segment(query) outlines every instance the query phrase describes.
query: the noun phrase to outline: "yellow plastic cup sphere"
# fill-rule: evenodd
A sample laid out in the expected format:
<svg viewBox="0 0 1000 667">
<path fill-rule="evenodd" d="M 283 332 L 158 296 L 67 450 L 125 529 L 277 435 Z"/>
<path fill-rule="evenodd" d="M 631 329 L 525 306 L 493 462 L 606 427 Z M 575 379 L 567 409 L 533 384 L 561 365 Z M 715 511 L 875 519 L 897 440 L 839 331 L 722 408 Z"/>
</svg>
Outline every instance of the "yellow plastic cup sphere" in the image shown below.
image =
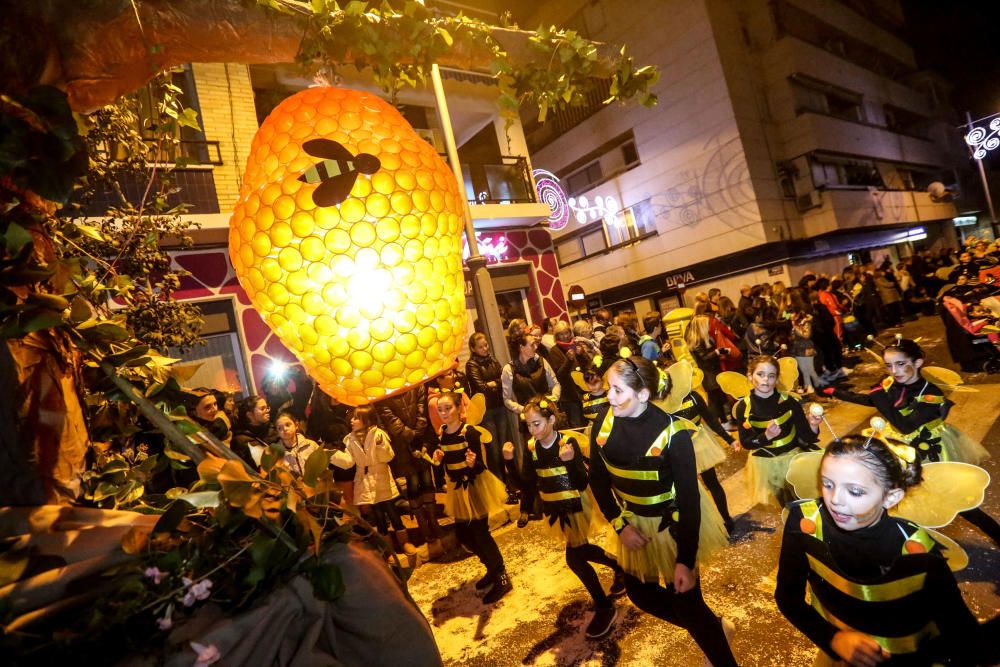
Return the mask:
<svg viewBox="0 0 1000 667">
<path fill-rule="evenodd" d="M 229 236 L 230 255 L 236 275 L 257 310 L 287 348 L 295 354 L 324 391 L 345 404 L 362 405 L 422 382 L 442 370 L 461 346 L 465 328 L 465 298 L 462 272 L 460 192 L 451 170 L 390 104 L 368 93 L 332 88 L 312 88 L 285 99 L 262 124 L 251 146 L 241 194 L 234 207 Z"/>
</svg>

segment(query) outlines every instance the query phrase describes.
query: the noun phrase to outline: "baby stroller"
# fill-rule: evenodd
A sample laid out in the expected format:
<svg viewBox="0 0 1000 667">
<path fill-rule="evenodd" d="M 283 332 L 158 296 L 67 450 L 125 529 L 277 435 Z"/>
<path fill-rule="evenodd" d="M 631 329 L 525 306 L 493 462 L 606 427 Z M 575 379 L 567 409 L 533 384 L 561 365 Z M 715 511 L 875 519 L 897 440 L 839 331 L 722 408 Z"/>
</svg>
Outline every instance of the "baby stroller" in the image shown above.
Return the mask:
<svg viewBox="0 0 1000 667">
<path fill-rule="evenodd" d="M 1000 372 L 1000 329 L 993 318 L 986 317 L 973 320 L 969 317 L 967 304 L 952 296 L 945 295 L 942 299 L 941 317 L 944 323 L 948 348 L 953 360 L 958 363 L 963 371 L 995 373 Z"/>
</svg>

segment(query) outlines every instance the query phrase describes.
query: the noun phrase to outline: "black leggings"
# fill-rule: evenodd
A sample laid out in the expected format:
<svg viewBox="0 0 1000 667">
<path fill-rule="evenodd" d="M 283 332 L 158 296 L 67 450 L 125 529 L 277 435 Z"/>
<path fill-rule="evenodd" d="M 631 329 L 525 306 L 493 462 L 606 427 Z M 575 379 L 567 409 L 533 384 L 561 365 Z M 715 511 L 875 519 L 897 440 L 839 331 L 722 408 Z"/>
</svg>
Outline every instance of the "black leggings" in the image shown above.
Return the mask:
<svg viewBox="0 0 1000 667">
<path fill-rule="evenodd" d="M 457 537 L 460 543 L 475 554 L 487 569 L 488 574 L 496 574 L 504 569 L 504 563 L 502 555 L 494 539 L 489 531 L 488 519 L 484 518 L 467 521 L 456 520 L 454 525 Z"/>
<path fill-rule="evenodd" d="M 622 571 L 616 561 L 605 553 L 600 547 L 589 543 L 575 547 L 567 545 L 565 557 L 568 566 L 584 585 L 594 602 L 596 607 L 611 607 L 611 600 L 605 592 L 591 563 L 596 563 L 613 569 L 616 574 Z"/>
<path fill-rule="evenodd" d="M 714 667 L 733 666 L 737 665 L 724 633 L 720 619 L 714 614 L 704 601 L 698 581 L 693 589 L 685 593 L 677 593 L 672 585 L 665 588 L 655 582 L 645 583 L 627 573 L 625 577 L 627 595 L 634 605 L 643 611 L 687 630 Z"/>
<path fill-rule="evenodd" d="M 434 494 L 436 490 L 434 477 L 431 465 L 422 460 L 415 462 L 406 475 L 406 490 L 407 499 L 414 500 L 424 495 L 430 494 Z"/>
<path fill-rule="evenodd" d="M 714 468 L 703 471 L 700 475 L 722 517 L 728 528 L 732 521 L 728 508 L 727 497 Z"/>
<path fill-rule="evenodd" d="M 980 508 L 979 507 L 962 512 L 958 515 L 971 523 L 991 539 L 995 545 L 1000 546 L 1000 525 L 995 519 Z"/>
<path fill-rule="evenodd" d="M 394 500 L 388 500 L 368 505 L 361 505 L 360 509 L 362 513 L 370 522 L 374 521 L 377 529 L 379 533 L 385 535 L 390 527 L 395 531 L 404 530 L 404 526 L 402 522 Z"/>
</svg>

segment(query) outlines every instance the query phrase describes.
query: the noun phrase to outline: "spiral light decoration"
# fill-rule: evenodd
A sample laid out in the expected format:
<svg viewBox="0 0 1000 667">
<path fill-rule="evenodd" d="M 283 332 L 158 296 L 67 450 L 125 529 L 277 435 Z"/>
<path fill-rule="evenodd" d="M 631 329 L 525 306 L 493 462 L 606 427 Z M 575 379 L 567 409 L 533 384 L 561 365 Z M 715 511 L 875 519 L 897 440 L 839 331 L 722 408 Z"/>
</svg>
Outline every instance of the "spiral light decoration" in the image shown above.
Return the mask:
<svg viewBox="0 0 1000 667">
<path fill-rule="evenodd" d="M 536 182 L 536 191 L 540 201 L 549 206 L 552 213 L 548 218 L 550 230 L 557 231 L 563 229 L 569 223 L 570 217 L 569 207 L 565 193 L 559 183 L 559 178 L 547 170 L 536 169 L 532 171 Z"/>
</svg>

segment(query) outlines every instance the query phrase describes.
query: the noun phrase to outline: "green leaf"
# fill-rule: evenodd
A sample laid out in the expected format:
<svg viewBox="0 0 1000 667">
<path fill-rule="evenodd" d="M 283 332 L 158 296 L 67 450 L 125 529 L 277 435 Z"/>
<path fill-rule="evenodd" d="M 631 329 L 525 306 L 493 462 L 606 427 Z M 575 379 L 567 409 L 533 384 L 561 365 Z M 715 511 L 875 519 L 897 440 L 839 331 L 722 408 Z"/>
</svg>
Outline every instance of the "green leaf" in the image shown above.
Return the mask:
<svg viewBox="0 0 1000 667">
<path fill-rule="evenodd" d="M 177 528 L 185 517 L 192 512 L 193 506 L 184 500 L 177 499 L 173 502 L 160 517 L 153 529 L 153 533 L 170 532 Z"/>
<path fill-rule="evenodd" d="M 69 301 L 63 297 L 58 295 L 50 294 L 39 292 L 33 292 L 28 295 L 27 302 L 37 304 L 42 307 L 56 311 L 62 311 L 68 309 L 70 305 Z"/>
<path fill-rule="evenodd" d="M 185 108 L 176 118 L 178 126 L 191 128 L 195 130 L 201 130 L 200 125 L 198 121 L 197 112 L 190 108 Z"/>
<path fill-rule="evenodd" d="M 77 230 L 87 237 L 100 242 L 106 242 L 107 240 L 103 233 L 96 228 L 92 226 L 80 223 L 75 224 Z"/>
<path fill-rule="evenodd" d="M 450 47 L 452 46 L 454 41 L 452 36 L 446 29 L 439 27 L 437 30 L 438 34 L 441 36 L 447 46 Z"/>
<path fill-rule="evenodd" d="M 314 593 L 317 598 L 326 601 L 332 601 L 338 599 L 344 592 L 344 585 L 342 573 L 338 565 L 319 563 L 309 568 L 307 575 L 313 585 Z"/>
<path fill-rule="evenodd" d="M 119 353 L 108 355 L 105 359 L 108 363 L 117 366 L 144 356 L 150 350 L 150 346 L 141 344 Z"/>
<path fill-rule="evenodd" d="M 73 323 L 81 323 L 88 320 L 92 313 L 92 308 L 89 302 L 81 296 L 77 295 L 73 299 L 70 305 L 70 318 Z"/>
<path fill-rule="evenodd" d="M 322 473 L 327 470 L 329 463 L 330 453 L 321 448 L 313 452 L 306 461 L 303 472 L 303 480 L 306 485 L 310 486 L 314 486 Z"/>
<path fill-rule="evenodd" d="M 18 549 L 0 555 L 0 586 L 5 586 L 8 584 L 19 580 L 27 568 L 30 560 L 30 551 L 27 549 Z"/>
<path fill-rule="evenodd" d="M 43 330 L 57 327 L 63 324 L 62 314 L 49 311 L 35 311 L 34 314 L 21 322 L 19 327 L 21 335 Z"/>
<path fill-rule="evenodd" d="M 198 491 L 185 493 L 177 497 L 178 500 L 182 500 L 190 504 L 194 507 L 199 509 L 204 508 L 213 508 L 218 506 L 220 501 L 220 496 L 219 491 Z"/>
<path fill-rule="evenodd" d="M 190 457 L 168 446 L 164 448 L 164 454 L 170 459 L 177 461 L 191 461 Z"/>
<path fill-rule="evenodd" d="M 32 235 L 25 229 L 12 221 L 8 226 L 4 236 L 7 248 L 10 254 L 16 254 L 24 247 L 28 244 L 32 243 Z"/>
</svg>

